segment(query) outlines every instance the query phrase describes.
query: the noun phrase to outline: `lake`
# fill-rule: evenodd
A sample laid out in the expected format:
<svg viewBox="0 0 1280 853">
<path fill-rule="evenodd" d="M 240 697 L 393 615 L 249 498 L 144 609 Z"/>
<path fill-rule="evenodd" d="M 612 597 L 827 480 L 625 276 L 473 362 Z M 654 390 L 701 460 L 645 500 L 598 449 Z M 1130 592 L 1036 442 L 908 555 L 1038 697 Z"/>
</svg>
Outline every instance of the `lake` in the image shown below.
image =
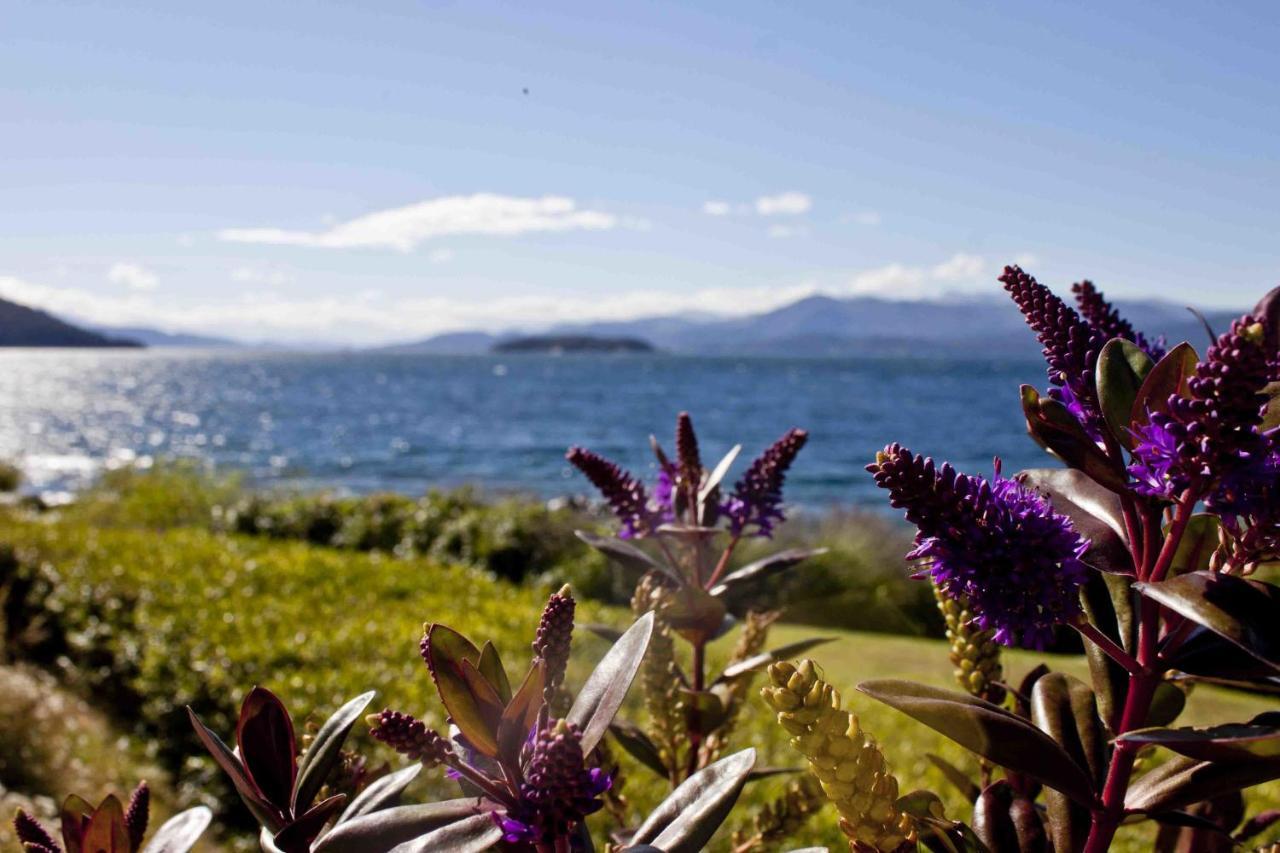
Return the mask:
<svg viewBox="0 0 1280 853">
<path fill-rule="evenodd" d="M 706 358 L 665 355 L 517 355 L 460 357 L 367 353 L 280 353 L 143 350 L 0 350 L 0 457 L 15 460 L 26 470 L 29 491 L 74 491 L 106 466 L 176 457 L 196 458 L 224 470 L 244 470 L 255 483 L 359 492 L 382 490 L 419 493 L 431 487 L 475 483 L 492 492 L 513 490 L 548 496 L 587 492 L 586 484 L 562 459 L 568 445 L 583 444 L 649 475 L 653 466 L 646 439 L 654 432 L 669 446 L 676 411 L 691 411 L 708 459 L 741 441 L 744 455 L 733 473 L 791 425 L 807 428 L 812 437 L 788 480 L 788 500 L 808 506 L 883 504 L 863 467 L 882 445 L 894 440 L 970 471 L 989 473 L 993 455 L 1002 454 L 1008 471 L 1048 460 L 1027 438 L 1018 403 L 1018 384 L 1046 385 L 1043 368 L 1037 360 L 794 359 Z"/>
</svg>

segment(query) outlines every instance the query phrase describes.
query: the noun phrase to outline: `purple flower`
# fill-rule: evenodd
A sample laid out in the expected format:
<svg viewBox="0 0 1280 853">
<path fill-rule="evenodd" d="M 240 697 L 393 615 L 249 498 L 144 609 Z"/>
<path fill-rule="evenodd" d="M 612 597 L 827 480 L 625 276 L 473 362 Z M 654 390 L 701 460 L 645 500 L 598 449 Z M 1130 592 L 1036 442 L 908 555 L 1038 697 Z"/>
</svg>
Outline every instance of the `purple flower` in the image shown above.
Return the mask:
<svg viewBox="0 0 1280 853">
<path fill-rule="evenodd" d="M 929 576 L 948 597 L 967 599 L 980 629 L 993 630 L 997 643 L 1042 648 L 1052 639 L 1054 627 L 1075 617 L 1079 611 L 1078 591 L 1089 571 L 1082 559 L 1090 544 L 1073 529 L 1068 518 L 1053 511 L 1045 499 L 1025 486 L 997 474 L 993 481 L 958 473 L 948 463 L 937 468 L 933 460 L 917 456 L 896 444 L 886 447 L 868 467 L 878 486 L 889 491 L 891 505 L 905 510 L 907 519 L 918 527 L 914 549 L 906 556 L 927 561 Z"/>
<path fill-rule="evenodd" d="M 545 665 L 544 697 L 549 702 L 563 680 L 569 658 L 576 603 L 566 584 L 557 592 L 550 596 L 541 616 L 532 647 L 534 661 L 543 661 Z"/>
<path fill-rule="evenodd" d="M 1042 345 L 1051 384 L 1068 391 L 1086 417 L 1081 422 L 1098 429 L 1102 421 L 1098 406 L 1094 375 L 1097 358 L 1109 337 L 1086 322 L 1066 303 L 1017 266 L 1007 266 L 999 278 Z"/>
<path fill-rule="evenodd" d="M 1134 433 L 1137 442 L 1132 451 L 1133 461 L 1127 469 L 1135 479 L 1134 490 L 1144 495 L 1174 500 L 1186 490 L 1191 482 L 1191 476 L 1184 468 L 1180 437 L 1184 432 L 1180 424 L 1161 414 L 1153 414 L 1148 423 L 1137 428 Z"/>
<path fill-rule="evenodd" d="M 524 780 L 521 784 L 519 801 L 504 813 L 494 815 L 495 822 L 503 830 L 505 839 L 514 843 L 543 843 L 567 836 L 584 817 L 600 809 L 604 805 L 600 797 L 612 787 L 612 778 L 599 768 L 587 769 L 581 743 L 581 732 L 576 726 L 563 720 L 559 720 L 537 733 L 527 751 L 528 757 L 524 767 Z"/>
<path fill-rule="evenodd" d="M 1165 353 L 1166 349 L 1163 338 L 1150 341 L 1119 314 L 1090 281 L 1085 280 L 1072 285 L 1072 289 L 1081 313 L 1089 326 L 1101 332 L 1107 340 L 1119 338 L 1132 342 L 1145 352 L 1154 361 L 1158 361 Z"/>
<path fill-rule="evenodd" d="M 430 767 L 440 764 L 452 755 L 453 749 L 446 739 L 414 717 L 387 708 L 380 713 L 369 717 L 371 736 L 392 748 L 396 752 Z M 448 774 L 456 773 L 449 769 Z"/>
<path fill-rule="evenodd" d="M 648 534 L 657 526 L 651 510 L 643 483 L 614 463 L 588 450 L 574 446 L 566 454 L 567 460 L 584 474 L 600 492 L 621 523 L 620 538 L 627 539 L 634 538 Z"/>
<path fill-rule="evenodd" d="M 722 507 L 722 512 L 728 517 L 731 531 L 735 536 L 741 535 L 748 526 L 754 525 L 759 536 L 770 537 L 775 523 L 786 519 L 782 510 L 782 489 L 787 471 L 807 441 L 808 433 L 803 429 L 792 428 L 752 462 Z"/>
</svg>

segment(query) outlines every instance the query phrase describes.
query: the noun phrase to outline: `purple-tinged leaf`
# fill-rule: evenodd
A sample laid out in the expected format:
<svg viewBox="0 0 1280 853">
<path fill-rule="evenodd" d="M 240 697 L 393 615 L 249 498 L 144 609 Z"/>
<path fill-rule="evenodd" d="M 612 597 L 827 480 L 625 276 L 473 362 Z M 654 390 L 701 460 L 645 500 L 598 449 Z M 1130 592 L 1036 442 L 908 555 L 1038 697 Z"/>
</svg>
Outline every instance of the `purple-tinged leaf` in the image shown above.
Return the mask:
<svg viewBox="0 0 1280 853">
<path fill-rule="evenodd" d="M 496 648 L 491 641 L 486 641 L 482 647 L 477 667 L 486 680 L 494 687 L 503 706 L 511 701 L 512 690 L 507 673 Z"/>
<path fill-rule="evenodd" d="M 1135 442 L 1130 429 L 1133 404 L 1144 381 L 1154 367 L 1154 362 L 1141 348 L 1123 338 L 1114 338 L 1105 345 L 1098 357 L 1095 373 L 1099 404 L 1107 426 L 1114 437 L 1123 447 L 1131 450 Z"/>
<path fill-rule="evenodd" d="M 470 817 L 451 823 L 415 839 L 399 845 L 393 849 L 392 853 L 439 853 L 444 850 L 450 853 L 478 853 L 489 850 L 502 838 L 503 833 L 488 813 Z"/>
<path fill-rule="evenodd" d="M 353 727 L 376 694 L 371 690 L 347 702 L 323 724 L 310 744 L 300 762 L 293 794 L 293 810 L 296 815 L 308 810 L 332 769 L 340 759 L 342 747 Z"/>
<path fill-rule="evenodd" d="M 1077 764 L 1088 769 L 1095 787 L 1100 787 L 1106 773 L 1107 734 L 1099 717 L 1094 692 L 1088 685 L 1064 673 L 1052 672 L 1037 681 L 1031 694 L 1032 722 L 1061 745 Z M 1049 830 L 1055 850 L 1073 851 L 1082 849 L 1091 825 L 1090 809 L 1049 788 L 1045 793 Z"/>
<path fill-rule="evenodd" d="M 703 850 L 729 814 L 738 798 L 756 761 L 755 749 L 747 749 L 722 759 L 692 775 L 682 783 L 653 810 L 631 838 L 630 845 L 650 844 L 667 853 L 698 853 Z"/>
<path fill-rule="evenodd" d="M 1114 574 L 1133 574 L 1134 570 L 1119 497 L 1115 492 L 1100 485 L 1081 471 L 1067 468 L 1037 468 L 1020 471 L 1013 478 L 1044 496 L 1054 511 L 1067 516 L 1078 533 L 1090 541 L 1089 548 L 1083 558 L 1084 562 L 1102 572 Z"/>
<path fill-rule="evenodd" d="M 653 629 L 654 616 L 651 611 L 638 619 L 606 654 L 589 677 L 579 693 L 567 717 L 568 721 L 578 726 L 582 732 L 581 744 L 584 754 L 588 754 L 604 735 L 626 696 L 646 652 Z"/>
<path fill-rule="evenodd" d="M 1131 812 L 1152 813 L 1172 811 L 1231 792 L 1280 778 L 1280 759 L 1256 759 L 1245 761 L 1215 762 L 1200 761 L 1182 756 L 1176 756 L 1133 782 L 1125 796 L 1125 809 Z"/>
<path fill-rule="evenodd" d="M 471 688 L 463 671 L 463 663 L 470 663 L 474 669 L 481 652 L 461 634 L 445 625 L 434 623 L 428 627 L 426 647 L 427 660 L 439 695 L 451 720 L 477 751 L 490 758 L 497 755 L 496 720 L 490 720 Z"/>
<path fill-rule="evenodd" d="M 1197 625 L 1165 658 L 1171 667 L 1194 676 L 1201 676 L 1230 683 L 1253 683 L 1278 677 L 1275 669 L 1209 629 Z"/>
<path fill-rule="evenodd" d="M 290 810 L 296 772 L 297 749 L 292 721 L 282 702 L 269 690 L 255 686 L 242 701 L 236 736 L 239 755 L 247 773 L 265 800 L 284 813 Z"/>
<path fill-rule="evenodd" d="M 678 585 L 684 583 L 683 577 L 676 571 L 670 567 L 660 563 L 641 549 L 629 543 L 613 537 L 601 537 L 579 530 L 574 534 L 584 542 L 601 553 L 613 563 L 624 570 L 640 575 L 650 571 L 657 571 Z"/>
<path fill-rule="evenodd" d="M 1150 414 L 1168 412 L 1168 399 L 1175 395 L 1186 397 L 1190 395 L 1188 383 L 1199 361 L 1199 356 L 1191 345 L 1184 342 L 1172 348 L 1148 373 L 1134 399 L 1130 414 L 1131 429 L 1135 431 L 1149 423 Z"/>
<path fill-rule="evenodd" d="M 498 726 L 497 738 L 499 747 L 499 756 L 505 760 L 518 761 L 521 749 L 542 708 L 546 666 L 545 661 L 538 660 L 530 669 L 517 692 L 502 712 Z"/>
<path fill-rule="evenodd" d="M 238 756 L 210 729 L 202 722 L 192 709 L 187 706 L 188 715 L 197 736 L 206 750 L 223 771 L 228 775 L 241 798 L 260 824 L 269 828 L 273 832 L 278 830 L 283 824 L 283 818 L 277 811 L 263 796 L 245 770 Z"/>
<path fill-rule="evenodd" d="M 141 853 L 187 853 L 197 842 L 212 820 L 212 812 L 207 807 L 197 806 L 174 815 L 157 829 L 147 844 L 142 848 Z"/>
<path fill-rule="evenodd" d="M 752 562 L 724 576 L 717 585 L 711 588 L 711 594 L 718 597 L 723 595 L 735 587 L 758 581 L 762 581 L 774 575 L 785 571 L 813 557 L 828 553 L 826 547 L 816 549 L 790 549 L 776 553 Z"/>
<path fill-rule="evenodd" d="M 340 823 L 320 839 L 312 853 L 366 853 L 371 850 L 389 850 L 446 826 L 479 815 L 489 819 L 488 812 L 492 806 L 477 798 L 462 798 L 438 802 L 385 808 L 360 815 Z"/>
<path fill-rule="evenodd" d="M 286 826 L 273 837 L 273 841 L 278 848 L 285 853 L 308 853 L 313 842 L 331 818 L 336 815 L 346 802 L 347 798 L 346 794 L 337 794 L 319 802 L 309 810 Z"/>
<path fill-rule="evenodd" d="M 415 763 L 375 780 L 366 787 L 347 805 L 338 821 L 338 825 L 362 816 L 391 806 L 398 802 L 400 796 L 407 786 L 417 777 L 424 767 L 421 763 Z"/>
<path fill-rule="evenodd" d="M 726 682 L 743 675 L 754 672 L 773 663 L 794 658 L 806 651 L 822 644 L 833 641 L 835 637 L 817 637 L 795 642 L 775 649 L 763 652 L 745 660 L 729 665 L 716 680 L 714 683 Z"/>
<path fill-rule="evenodd" d="M 1122 468 L 1108 458 L 1065 406 L 1052 398 L 1042 397 L 1032 386 L 1024 385 L 1021 390 L 1022 405 L 1029 433 L 1036 442 L 1059 458 L 1070 467 L 1081 471 L 1102 486 L 1118 493 L 1127 492 L 1127 475 Z"/>
<path fill-rule="evenodd" d="M 85 853 L 131 853 L 132 848 L 125 819 L 123 806 L 114 795 L 108 795 L 90 816 L 81 839 L 81 850 Z"/>
<path fill-rule="evenodd" d="M 1140 583 L 1135 585 L 1142 594 L 1218 634 L 1261 661 L 1280 671 L 1280 620 L 1275 617 L 1280 611 L 1280 588 L 1258 581 L 1198 570 L 1158 583 Z"/>
<path fill-rule="evenodd" d="M 608 729 L 618 744 L 637 761 L 664 779 L 668 779 L 669 771 L 662 758 L 660 751 L 643 729 L 633 724 L 615 720 Z"/>
<path fill-rule="evenodd" d="M 857 686 L 859 690 L 925 724 L 973 752 L 1007 768 L 1029 776 L 1083 804 L 1091 804 L 1094 789 L 1087 772 L 1053 739 L 1027 721 L 991 703 L 968 695 L 901 680 L 886 679 L 865 682 Z"/>
<path fill-rule="evenodd" d="M 924 757 L 938 769 L 952 786 L 956 788 L 967 801 L 971 803 L 975 802 L 981 793 L 981 788 L 969 775 L 953 764 L 935 754 L 927 753 Z"/>
<path fill-rule="evenodd" d="M 1044 825 L 1033 803 L 1016 792 L 1007 780 L 1001 779 L 985 788 L 975 804 L 973 824 L 974 833 L 991 851 L 1017 853 L 1048 853 L 1049 844 Z"/>
<path fill-rule="evenodd" d="M 1247 761 L 1253 759 L 1280 759 L 1280 729 L 1272 725 L 1244 724 L 1227 724 L 1198 728 L 1157 728 L 1137 730 L 1121 736 L 1120 740 L 1163 747 L 1186 757 L 1203 761 Z"/>
</svg>

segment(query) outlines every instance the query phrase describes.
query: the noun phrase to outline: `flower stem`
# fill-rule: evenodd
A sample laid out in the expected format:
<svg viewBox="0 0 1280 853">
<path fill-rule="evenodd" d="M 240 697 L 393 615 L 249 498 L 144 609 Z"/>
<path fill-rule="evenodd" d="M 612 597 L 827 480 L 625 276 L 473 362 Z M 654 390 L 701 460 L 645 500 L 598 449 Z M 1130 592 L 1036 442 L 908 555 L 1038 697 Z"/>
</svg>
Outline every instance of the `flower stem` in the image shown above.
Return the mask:
<svg viewBox="0 0 1280 853">
<path fill-rule="evenodd" d="M 1101 648 L 1106 654 L 1123 667 L 1126 671 L 1135 676 L 1142 674 L 1142 667 L 1136 659 L 1094 625 L 1082 619 L 1072 623 L 1072 627 L 1083 636 Z"/>
<path fill-rule="evenodd" d="M 734 534 L 726 547 L 705 586 L 708 590 L 718 581 L 728 566 L 731 556 L 741 538 L 741 534 Z"/>
</svg>

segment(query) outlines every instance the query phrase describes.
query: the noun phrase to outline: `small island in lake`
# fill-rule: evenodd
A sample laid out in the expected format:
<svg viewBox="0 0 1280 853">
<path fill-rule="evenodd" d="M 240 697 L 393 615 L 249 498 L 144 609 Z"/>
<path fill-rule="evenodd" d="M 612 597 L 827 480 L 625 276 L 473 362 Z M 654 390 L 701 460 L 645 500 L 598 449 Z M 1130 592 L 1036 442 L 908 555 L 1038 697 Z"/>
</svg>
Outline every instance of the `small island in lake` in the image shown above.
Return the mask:
<svg viewBox="0 0 1280 853">
<path fill-rule="evenodd" d="M 505 353 L 548 353 L 552 354 L 569 353 L 640 353 L 655 352 L 655 347 L 645 340 L 631 337 L 605 337 L 585 335 L 544 335 L 514 338 L 497 342 L 491 348 L 492 352 Z"/>
</svg>

